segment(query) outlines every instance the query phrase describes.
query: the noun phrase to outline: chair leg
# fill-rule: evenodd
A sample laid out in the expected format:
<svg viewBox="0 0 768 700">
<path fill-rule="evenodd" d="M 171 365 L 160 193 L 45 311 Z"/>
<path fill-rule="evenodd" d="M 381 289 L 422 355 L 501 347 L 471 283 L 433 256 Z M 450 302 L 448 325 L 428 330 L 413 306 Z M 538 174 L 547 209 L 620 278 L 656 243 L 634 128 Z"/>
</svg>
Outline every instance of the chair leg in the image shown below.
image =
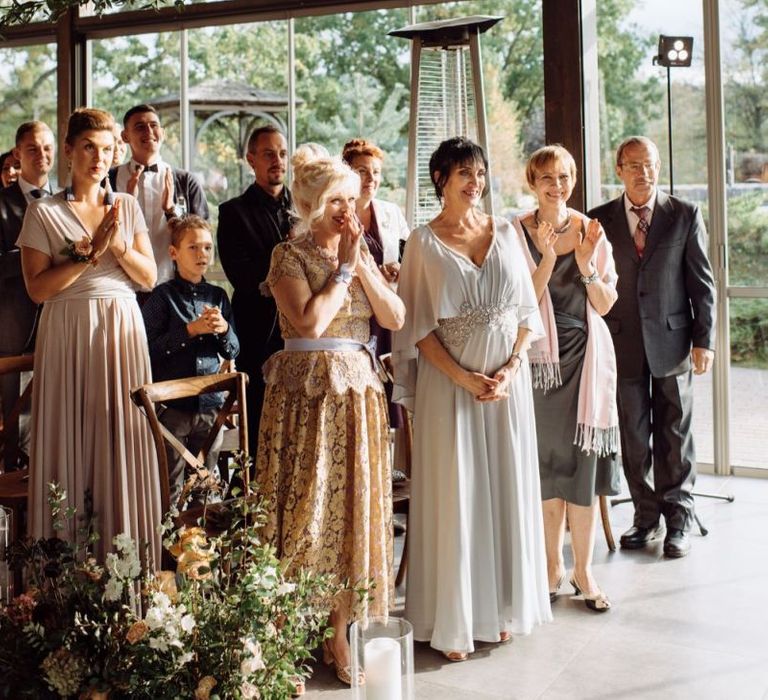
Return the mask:
<svg viewBox="0 0 768 700">
<path fill-rule="evenodd" d="M 609 506 L 607 497 L 602 494 L 599 498 L 600 514 L 607 545 L 610 551 L 616 551 L 616 546 L 612 531 L 609 515 Z"/>
<path fill-rule="evenodd" d="M 408 557 L 408 527 L 404 534 L 403 551 L 396 576 L 395 583 L 395 588 L 398 588 L 402 583 L 405 577 L 407 571 Z"/>
</svg>

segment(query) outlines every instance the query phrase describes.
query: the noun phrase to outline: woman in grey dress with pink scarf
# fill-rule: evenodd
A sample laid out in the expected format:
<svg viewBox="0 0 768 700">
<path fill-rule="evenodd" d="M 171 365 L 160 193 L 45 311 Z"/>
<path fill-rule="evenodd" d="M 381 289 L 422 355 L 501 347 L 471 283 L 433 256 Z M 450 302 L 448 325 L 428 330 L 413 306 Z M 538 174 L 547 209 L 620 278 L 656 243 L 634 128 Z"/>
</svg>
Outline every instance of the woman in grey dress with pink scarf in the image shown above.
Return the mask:
<svg viewBox="0 0 768 700">
<path fill-rule="evenodd" d="M 550 597 L 553 603 L 566 576 L 563 553 L 566 518 L 570 528 L 574 567 L 570 581 L 576 592 L 583 594 L 586 607 L 602 613 L 610 608 L 610 601 L 595 582 L 592 569 L 598 495 L 617 494 L 619 477 L 616 462 L 618 439 L 618 420 L 616 404 L 616 362 L 610 333 L 602 317 L 616 301 L 616 274 L 610 246 L 598 222 L 566 207 L 576 180 L 576 168 L 571 154 L 561 146 L 547 146 L 536 151 L 530 158 L 526 170 L 528 183 L 538 200 L 538 209 L 515 219 L 514 224 L 526 255 L 547 336 L 533 344 L 529 356 L 532 368 Z"/>
</svg>

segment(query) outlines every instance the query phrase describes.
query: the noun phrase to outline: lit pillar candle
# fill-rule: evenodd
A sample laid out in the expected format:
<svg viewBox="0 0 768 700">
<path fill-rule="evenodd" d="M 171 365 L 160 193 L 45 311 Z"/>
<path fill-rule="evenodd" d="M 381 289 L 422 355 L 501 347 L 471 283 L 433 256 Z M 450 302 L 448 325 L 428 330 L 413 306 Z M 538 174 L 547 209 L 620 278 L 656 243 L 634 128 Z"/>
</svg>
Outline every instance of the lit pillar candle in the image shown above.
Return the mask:
<svg viewBox="0 0 768 700">
<path fill-rule="evenodd" d="M 401 681 L 401 654 L 400 645 L 397 640 L 380 636 L 365 643 L 364 655 L 366 700 L 402 700 Z"/>
</svg>

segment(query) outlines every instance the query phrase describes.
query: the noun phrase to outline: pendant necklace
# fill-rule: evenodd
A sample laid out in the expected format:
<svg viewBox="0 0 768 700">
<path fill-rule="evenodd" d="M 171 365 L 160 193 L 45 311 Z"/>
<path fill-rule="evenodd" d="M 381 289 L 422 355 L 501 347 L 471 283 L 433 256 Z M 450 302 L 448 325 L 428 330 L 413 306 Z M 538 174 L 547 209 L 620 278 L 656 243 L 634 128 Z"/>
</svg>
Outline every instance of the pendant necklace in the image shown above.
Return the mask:
<svg viewBox="0 0 768 700">
<path fill-rule="evenodd" d="M 563 225 L 559 227 L 553 229 L 554 233 L 558 234 L 562 234 L 566 232 L 569 228 L 571 223 L 571 215 L 569 212 Z M 534 218 L 537 227 L 537 229 L 542 222 L 539 218 L 539 210 L 535 209 Z"/>
</svg>

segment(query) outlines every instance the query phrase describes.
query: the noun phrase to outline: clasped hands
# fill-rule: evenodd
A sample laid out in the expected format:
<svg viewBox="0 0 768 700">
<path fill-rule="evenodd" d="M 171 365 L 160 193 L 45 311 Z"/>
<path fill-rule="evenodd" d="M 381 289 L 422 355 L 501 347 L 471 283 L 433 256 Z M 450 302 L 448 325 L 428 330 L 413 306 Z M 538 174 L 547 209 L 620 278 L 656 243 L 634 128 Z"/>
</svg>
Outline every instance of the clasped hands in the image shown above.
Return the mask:
<svg viewBox="0 0 768 700">
<path fill-rule="evenodd" d="M 349 210 L 344 213 L 344 221 L 341 228 L 341 233 L 337 252 L 339 266 L 344 265 L 349 269 L 357 271 L 360 265 L 364 263 L 364 259 L 361 249 L 361 243 L 364 231 L 364 227 L 355 213 Z"/>
<path fill-rule="evenodd" d="M 218 307 L 214 306 L 204 305 L 204 310 L 195 320 L 187 324 L 187 328 L 188 332 L 191 337 L 208 334 L 222 334 L 227 332 L 229 325 Z"/>
<path fill-rule="evenodd" d="M 511 364 L 501 368 L 491 377 L 479 372 L 466 370 L 460 384 L 480 402 L 491 402 L 498 401 L 508 398 L 511 384 L 519 370 L 521 362 L 518 358 L 512 360 Z"/>
<path fill-rule="evenodd" d="M 92 263 L 96 264 L 100 257 L 109 249 L 117 259 L 122 258 L 127 251 L 127 245 L 120 232 L 120 214 L 121 200 L 117 199 L 112 206 L 105 205 L 105 216 L 97 228 L 92 238 L 87 239 L 90 244 L 90 258 Z"/>
</svg>

